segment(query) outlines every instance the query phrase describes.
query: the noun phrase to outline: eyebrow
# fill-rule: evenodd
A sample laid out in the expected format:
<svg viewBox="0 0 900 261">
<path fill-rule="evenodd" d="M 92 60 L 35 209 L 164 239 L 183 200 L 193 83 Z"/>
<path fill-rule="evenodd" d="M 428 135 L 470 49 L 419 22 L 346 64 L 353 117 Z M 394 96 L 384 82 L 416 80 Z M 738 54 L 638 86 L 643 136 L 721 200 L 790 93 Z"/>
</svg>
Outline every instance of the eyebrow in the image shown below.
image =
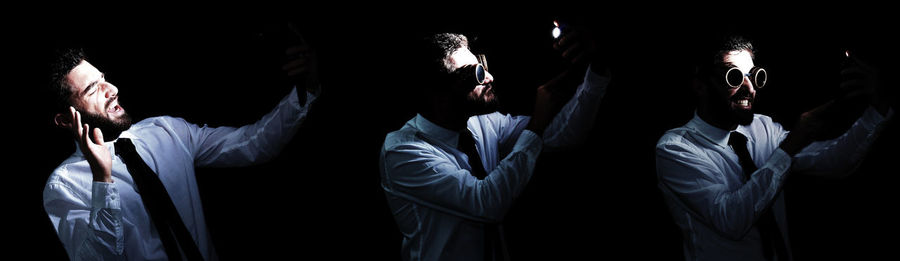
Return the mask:
<svg viewBox="0 0 900 261">
<path fill-rule="evenodd" d="M 84 96 L 85 95 L 99 83 L 99 79 L 94 81 L 93 81 L 90 83 L 88 85 L 82 92 L 82 96 Z M 105 74 L 101 73 L 101 75 L 100 79 L 104 79 L 105 78 Z"/>
</svg>

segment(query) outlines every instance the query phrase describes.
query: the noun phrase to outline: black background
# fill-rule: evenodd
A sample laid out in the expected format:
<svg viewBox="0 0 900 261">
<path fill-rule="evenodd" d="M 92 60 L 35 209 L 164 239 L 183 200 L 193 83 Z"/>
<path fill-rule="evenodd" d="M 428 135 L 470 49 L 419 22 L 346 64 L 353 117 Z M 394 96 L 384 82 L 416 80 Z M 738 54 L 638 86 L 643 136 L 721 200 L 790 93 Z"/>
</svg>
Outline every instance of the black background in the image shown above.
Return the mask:
<svg viewBox="0 0 900 261">
<path fill-rule="evenodd" d="M 6 112 L 15 118 L 4 125 L 12 146 L 12 166 L 26 165 L 8 170 L 6 225 L 14 229 L 2 253 L 34 259 L 65 259 L 65 253 L 42 207 L 41 192 L 49 173 L 75 149 L 69 135 L 53 128 L 47 95 L 43 94 L 42 55 L 59 46 L 84 46 L 91 62 L 119 88 L 121 104 L 137 119 L 165 114 L 212 126 L 236 126 L 252 123 L 270 110 L 289 91 L 276 82 L 277 64 L 267 63 L 257 35 L 260 27 L 285 19 L 294 21 L 318 52 L 323 93 L 301 129 L 276 160 L 257 166 L 229 169 L 198 169 L 197 173 L 211 237 L 222 259 L 275 258 L 400 259 L 400 236 L 379 185 L 378 155 L 385 133 L 397 129 L 413 115 L 415 77 L 406 74 L 405 51 L 412 40 L 430 32 L 450 31 L 468 34 L 476 50 L 487 54 L 506 113 L 527 113 L 532 90 L 563 68 L 556 52 L 550 47 L 552 19 L 568 14 L 552 12 L 485 14 L 476 11 L 455 18 L 456 12 L 372 12 L 364 15 L 339 12 L 300 11 L 291 15 L 232 15 L 209 11 L 151 12 L 141 15 L 106 13 L 95 15 L 60 14 L 50 18 L 8 23 L 12 60 Z M 691 68 L 688 63 L 693 45 L 723 32 L 740 32 L 752 38 L 757 46 L 757 64 L 770 69 L 770 86 L 758 94 L 757 112 L 769 115 L 789 127 L 799 113 L 827 100 L 837 91 L 841 48 L 869 45 L 887 24 L 877 19 L 846 21 L 842 15 L 812 14 L 798 10 L 780 13 L 736 12 L 725 15 L 702 12 L 680 13 L 629 12 L 607 17 L 616 10 L 600 9 L 589 15 L 577 15 L 602 33 L 614 76 L 588 141 L 576 150 L 542 154 L 531 182 L 506 216 L 506 234 L 515 260 L 626 257 L 630 259 L 682 259 L 681 238 L 656 187 L 653 146 L 664 131 L 684 124 L 692 117 L 694 103 L 689 89 Z M 893 124 L 878 141 L 852 176 L 838 180 L 794 175 L 785 186 L 791 239 L 797 260 L 896 258 L 896 167 L 898 138 Z"/>
</svg>

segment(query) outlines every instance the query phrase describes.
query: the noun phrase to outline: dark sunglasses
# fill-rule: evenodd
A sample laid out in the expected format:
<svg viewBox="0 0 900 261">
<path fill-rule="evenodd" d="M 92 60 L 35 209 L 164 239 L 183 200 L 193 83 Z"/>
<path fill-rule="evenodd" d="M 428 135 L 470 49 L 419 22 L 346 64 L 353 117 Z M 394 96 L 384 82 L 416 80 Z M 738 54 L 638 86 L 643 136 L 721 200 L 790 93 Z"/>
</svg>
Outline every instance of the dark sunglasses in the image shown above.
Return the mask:
<svg viewBox="0 0 900 261">
<path fill-rule="evenodd" d="M 463 78 L 468 78 L 474 76 L 474 83 L 478 85 L 484 84 L 486 78 L 487 66 L 486 58 L 484 54 L 478 54 L 477 57 L 479 63 L 474 65 L 468 65 L 460 68 L 459 70 Z M 463 80 L 471 82 L 473 80 Z"/>
</svg>

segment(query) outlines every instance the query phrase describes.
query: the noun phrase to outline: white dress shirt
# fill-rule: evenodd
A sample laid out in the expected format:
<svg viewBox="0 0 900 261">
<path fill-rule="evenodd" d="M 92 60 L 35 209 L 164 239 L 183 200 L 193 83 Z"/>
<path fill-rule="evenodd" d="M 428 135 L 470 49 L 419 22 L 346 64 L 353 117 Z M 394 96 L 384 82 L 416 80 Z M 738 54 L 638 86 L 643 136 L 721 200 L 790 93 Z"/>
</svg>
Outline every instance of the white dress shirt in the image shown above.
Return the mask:
<svg viewBox="0 0 900 261">
<path fill-rule="evenodd" d="M 837 176 L 848 174 L 878 135 L 878 126 L 885 118 L 870 107 L 845 134 L 830 141 L 814 142 L 792 157 L 778 147 L 789 132 L 767 116 L 756 114 L 751 124 L 746 126 L 739 125 L 734 131 L 746 135 L 748 149 L 755 164 L 759 169 L 746 181 L 737 155 L 727 143 L 732 132 L 710 125 L 695 114 L 694 118 L 684 126 L 667 131 L 658 142 L 656 148 L 656 159 L 659 187 L 675 221 L 682 230 L 686 260 L 764 260 L 759 231 L 755 224 L 765 209 L 771 206 L 780 230 L 790 250 L 782 189 L 788 171 L 792 169 L 808 174 Z"/>
<path fill-rule="evenodd" d="M 576 144 L 585 138 L 592 125 L 609 79 L 588 71 L 574 97 L 566 104 L 545 131 L 543 141 L 532 131 L 523 131 L 531 117 L 504 115 L 498 112 L 468 118 L 467 127 L 473 134 L 478 152 L 488 175 L 483 181 L 471 175 L 467 156 L 457 148 L 459 133 L 439 126 L 420 115 L 415 116 L 400 129 L 387 135 L 381 153 L 380 161 L 382 186 L 386 193 L 390 207 L 403 237 L 402 250 L 404 260 L 482 260 L 484 251 L 484 224 L 499 222 L 530 179 L 538 155 L 545 145 L 549 148 L 557 148 Z"/>
<path fill-rule="evenodd" d="M 238 128 L 199 126 L 178 118 L 164 116 L 144 119 L 123 132 L 119 137 L 132 139 L 139 155 L 160 178 L 171 198 L 186 227 L 206 260 L 218 260 L 209 237 L 195 175 L 195 167 L 218 167 L 245 166 L 264 162 L 274 157 L 292 137 L 305 118 L 310 104 L 316 97 L 309 93 L 305 104 L 301 105 L 295 88 L 274 109 L 255 123 Z M 44 208 L 52 222 L 70 258 L 74 260 L 168 260 L 160 238 L 137 191 L 133 180 L 121 158 L 115 155 L 114 141 L 103 144 L 109 149 L 112 156 L 112 183 L 94 182 L 92 172 L 80 148 L 53 171 L 46 184 L 43 193 Z"/>
</svg>

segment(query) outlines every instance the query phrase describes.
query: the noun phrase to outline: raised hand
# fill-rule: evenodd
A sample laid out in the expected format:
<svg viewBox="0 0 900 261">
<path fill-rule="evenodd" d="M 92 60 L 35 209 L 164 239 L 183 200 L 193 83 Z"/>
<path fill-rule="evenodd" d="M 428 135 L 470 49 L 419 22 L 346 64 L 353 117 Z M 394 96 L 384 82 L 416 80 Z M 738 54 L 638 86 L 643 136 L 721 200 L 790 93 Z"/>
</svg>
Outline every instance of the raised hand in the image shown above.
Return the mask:
<svg viewBox="0 0 900 261">
<path fill-rule="evenodd" d="M 288 23 L 288 38 L 291 45 L 285 49 L 285 62 L 281 68 L 294 83 L 300 88 L 304 88 L 309 92 L 316 94 L 320 93 L 320 86 L 318 80 L 318 64 L 316 52 L 311 47 L 293 25 Z"/>
<path fill-rule="evenodd" d="M 581 69 L 570 69 L 563 72 L 553 79 L 538 87 L 536 91 L 534 110 L 529 125 L 525 127 L 539 135 L 542 135 L 543 131 L 559 111 L 572 96 L 577 85 L 581 83 L 583 76 Z"/>
<path fill-rule="evenodd" d="M 562 35 L 556 43 L 552 46 L 557 50 L 561 52 L 561 56 L 577 68 L 584 68 L 591 64 L 592 71 L 601 75 L 609 75 L 608 61 L 604 60 L 609 58 L 600 46 L 598 38 L 594 32 L 585 26 L 574 26 L 572 29 Z"/>
<path fill-rule="evenodd" d="M 554 44 L 554 48 L 560 51 L 563 58 L 576 65 L 586 65 L 591 62 L 597 53 L 597 46 L 595 40 L 591 37 L 590 33 L 583 30 L 574 30 L 561 36 L 558 42 Z"/>
<path fill-rule="evenodd" d="M 847 64 L 841 72 L 841 89 L 847 94 L 842 99 L 852 99 L 858 96 L 863 97 L 868 100 L 870 104 L 883 114 L 887 114 L 891 93 L 885 84 L 881 83 L 883 75 L 881 71 L 878 67 L 874 66 L 847 51 Z"/>
<path fill-rule="evenodd" d="M 91 129 L 89 125 L 81 123 L 81 115 L 74 107 L 70 106 L 70 116 L 73 121 L 70 127 L 76 140 L 79 142 L 80 148 L 89 164 L 93 174 L 94 181 L 101 182 L 113 182 L 111 178 L 111 170 L 112 160 L 111 155 L 107 147 L 102 143 L 104 142 L 102 131 L 98 128 Z"/>
</svg>

